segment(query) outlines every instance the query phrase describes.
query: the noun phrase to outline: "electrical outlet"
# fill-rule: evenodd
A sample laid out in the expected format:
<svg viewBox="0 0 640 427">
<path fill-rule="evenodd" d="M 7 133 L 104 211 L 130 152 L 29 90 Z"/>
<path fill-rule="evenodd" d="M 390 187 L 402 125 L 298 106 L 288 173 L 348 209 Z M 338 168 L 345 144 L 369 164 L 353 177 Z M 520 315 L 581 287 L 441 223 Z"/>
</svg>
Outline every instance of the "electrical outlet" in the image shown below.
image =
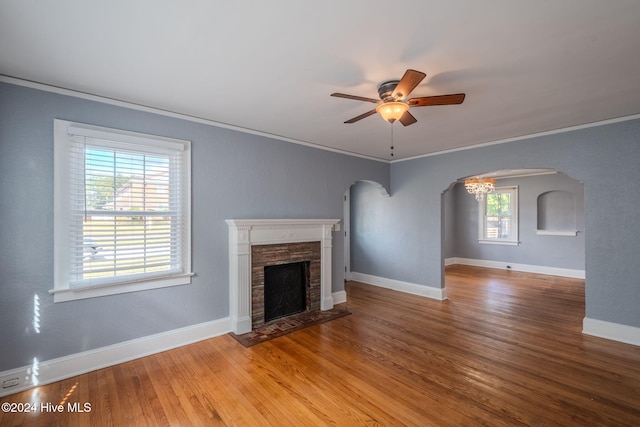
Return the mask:
<svg viewBox="0 0 640 427">
<path fill-rule="evenodd" d="M 18 377 L 14 377 L 14 378 L 7 379 L 3 381 L 2 382 L 2 388 L 4 389 L 14 387 L 19 385 L 20 384 L 20 380 Z"/>
<path fill-rule="evenodd" d="M 17 389 L 23 387 L 28 381 L 29 376 L 28 372 L 28 368 L 23 368 L 4 372 L 5 375 L 0 376 L 0 395 L 5 395 L 8 393 L 12 393 L 11 389 Z"/>
<path fill-rule="evenodd" d="M 30 376 L 28 372 L 29 368 L 19 368 L 13 370 L 2 372 L 0 376 L 0 397 L 5 396 L 24 390 L 26 384 L 27 388 L 31 385 Z"/>
</svg>

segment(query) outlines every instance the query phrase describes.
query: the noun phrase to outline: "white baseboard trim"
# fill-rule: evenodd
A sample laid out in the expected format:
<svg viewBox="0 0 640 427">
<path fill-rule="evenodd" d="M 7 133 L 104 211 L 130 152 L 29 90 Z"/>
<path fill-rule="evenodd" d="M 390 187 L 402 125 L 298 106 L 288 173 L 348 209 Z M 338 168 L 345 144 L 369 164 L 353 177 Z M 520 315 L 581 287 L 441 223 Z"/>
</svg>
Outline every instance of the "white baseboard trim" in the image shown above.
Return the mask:
<svg viewBox="0 0 640 427">
<path fill-rule="evenodd" d="M 347 295 L 346 291 L 337 291 L 339 292 L 334 292 L 332 293 L 333 303 L 335 304 L 339 304 L 347 302 Z"/>
<path fill-rule="evenodd" d="M 516 271 L 558 276 L 581 279 L 585 279 L 585 271 L 583 270 L 570 269 L 532 265 L 498 261 L 482 260 L 463 258 L 454 257 L 452 258 L 447 258 L 444 262 L 445 266 L 456 264 L 493 268 L 505 270 L 507 269 Z"/>
<path fill-rule="evenodd" d="M 583 333 L 589 335 L 634 345 L 640 346 L 640 328 L 626 325 L 609 322 L 585 317 L 583 320 Z"/>
<path fill-rule="evenodd" d="M 391 279 L 355 272 L 351 271 L 352 280 L 357 281 L 376 286 L 425 297 L 438 300 L 446 300 L 446 289 L 427 286 Z"/>
<path fill-rule="evenodd" d="M 444 260 L 444 265 L 447 266 L 452 265 L 457 263 L 457 258 L 447 258 L 445 259 Z"/>
<path fill-rule="evenodd" d="M 32 365 L 7 371 L 0 372 L 0 396 L 4 396 L 18 392 L 41 385 L 47 384 L 99 369 L 182 346 L 228 333 L 231 329 L 230 317 L 203 323 L 173 330 L 129 341 L 45 361 L 38 361 L 35 357 Z"/>
</svg>

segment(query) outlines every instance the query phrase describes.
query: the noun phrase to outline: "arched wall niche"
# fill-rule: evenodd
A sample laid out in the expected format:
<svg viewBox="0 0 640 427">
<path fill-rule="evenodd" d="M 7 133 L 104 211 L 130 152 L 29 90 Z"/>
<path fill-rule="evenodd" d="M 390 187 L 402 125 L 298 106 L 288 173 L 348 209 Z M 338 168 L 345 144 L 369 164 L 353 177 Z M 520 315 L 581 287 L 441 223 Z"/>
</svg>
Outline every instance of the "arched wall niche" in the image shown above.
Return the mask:
<svg viewBox="0 0 640 427">
<path fill-rule="evenodd" d="M 568 191 L 560 190 L 552 190 L 540 194 L 537 198 L 537 235 L 561 235 L 574 236 L 577 234 L 576 213 L 576 198 L 574 194 Z"/>
</svg>

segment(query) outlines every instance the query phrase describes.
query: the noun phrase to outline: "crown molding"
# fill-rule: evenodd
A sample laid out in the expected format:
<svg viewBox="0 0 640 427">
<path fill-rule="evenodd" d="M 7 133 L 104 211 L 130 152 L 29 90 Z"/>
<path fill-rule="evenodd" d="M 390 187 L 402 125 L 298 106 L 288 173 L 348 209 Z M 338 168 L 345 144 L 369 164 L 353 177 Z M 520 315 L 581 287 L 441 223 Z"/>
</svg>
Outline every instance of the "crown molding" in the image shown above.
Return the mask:
<svg viewBox="0 0 640 427">
<path fill-rule="evenodd" d="M 428 157 L 436 156 L 444 154 L 502 144 L 544 136 L 559 134 L 569 132 L 621 122 L 640 119 L 640 114 L 635 114 L 633 115 L 620 117 L 578 125 L 530 134 L 523 135 L 515 137 L 485 142 L 431 153 L 390 161 L 390 163 L 396 163 Z"/>
<path fill-rule="evenodd" d="M 0 82 L 36 89 L 59 94 L 136 110 L 185 120 L 264 137 L 274 139 L 349 156 L 391 164 L 428 157 L 436 156 L 449 153 L 474 149 L 478 148 L 568 132 L 615 123 L 638 119 L 640 118 L 640 114 L 633 115 L 593 122 L 574 126 L 498 140 L 491 141 L 430 153 L 394 160 L 389 160 L 325 146 L 305 141 L 229 124 L 198 117 L 119 100 L 41 83 L 4 75 L 0 75 Z"/>
<path fill-rule="evenodd" d="M 0 75 L 0 82 L 78 98 L 145 112 L 176 118 L 193 122 L 236 131 L 240 132 L 273 139 L 349 156 L 386 163 L 390 163 L 388 160 L 338 149 L 279 135 L 242 127 L 195 116 L 193 116 L 157 108 L 128 102 L 110 98 L 41 83 L 17 78 L 4 75 Z"/>
</svg>

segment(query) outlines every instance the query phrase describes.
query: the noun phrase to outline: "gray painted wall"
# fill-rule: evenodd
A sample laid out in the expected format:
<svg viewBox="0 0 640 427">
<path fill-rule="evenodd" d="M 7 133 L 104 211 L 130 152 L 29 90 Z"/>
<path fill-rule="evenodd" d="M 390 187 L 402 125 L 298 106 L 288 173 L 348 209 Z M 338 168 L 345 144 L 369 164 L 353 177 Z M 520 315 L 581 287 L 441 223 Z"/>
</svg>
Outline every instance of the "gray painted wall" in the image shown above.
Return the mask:
<svg viewBox="0 0 640 427">
<path fill-rule="evenodd" d="M 4 83 L 0 83 L 0 219 L 2 226 L 0 245 L 0 319 L 4 329 L 0 340 L 0 372 L 32 364 L 34 357 L 43 361 L 228 316 L 228 229 L 224 220 L 230 218 L 342 218 L 343 194 L 357 179 L 369 179 L 389 186 L 389 164 L 335 153 L 199 123 Z M 190 285 L 54 304 L 48 292 L 53 286 L 53 122 L 55 118 L 182 139 L 192 140 L 192 265 L 196 275 Z M 342 233 L 333 233 L 333 292 L 343 290 L 343 270 L 344 250 Z M 40 334 L 33 329 L 34 295 L 39 297 Z"/>
<path fill-rule="evenodd" d="M 352 235 L 352 271 L 436 287 L 443 287 L 443 252 L 442 235 L 447 223 L 443 218 L 442 192 L 461 177 L 510 168 L 552 168 L 584 184 L 584 235 L 586 283 L 586 314 L 589 318 L 636 327 L 640 327 L 640 264 L 636 259 L 640 249 L 640 186 L 636 185 L 635 177 L 640 159 L 640 120 L 636 119 L 523 140 L 393 163 L 391 167 L 391 198 L 370 197 L 366 202 L 370 223 L 358 232 L 366 234 L 367 242 L 378 242 L 373 250 L 364 254 L 356 251 L 368 247 L 358 243 L 358 235 Z M 352 194 L 352 217 L 359 218 L 358 208 L 353 205 L 362 196 Z M 579 260 L 563 260 L 579 269 Z M 384 215 L 369 212 L 380 208 Z M 354 218 L 351 225 L 358 224 L 359 220 Z"/>
<path fill-rule="evenodd" d="M 446 209 L 443 222 L 455 222 L 455 235 L 445 234 L 445 242 L 449 241 L 449 246 L 453 246 L 453 255 L 448 256 L 483 260 L 498 261 L 567 269 L 584 270 L 584 189 L 581 183 L 559 172 L 558 174 L 521 178 L 499 179 L 495 186 L 518 186 L 519 239 L 521 244 L 517 246 L 509 246 L 478 243 L 478 203 L 472 195 L 468 194 L 463 184 L 456 184 L 451 192 L 456 204 L 452 210 Z M 576 207 L 573 212 L 573 228 L 580 232 L 574 237 L 542 235 L 536 235 L 538 219 L 538 196 L 547 192 L 563 190 L 566 196 L 573 195 Z"/>
<path fill-rule="evenodd" d="M 460 202 L 458 201 L 459 197 L 458 189 L 459 185 L 453 183 L 442 195 L 442 221 L 443 229 L 442 231 L 443 239 L 442 243 L 443 247 L 443 255 L 444 259 L 451 258 L 459 256 L 457 249 L 458 230 L 460 226 L 458 218 L 458 214 Z M 466 192 L 464 187 L 461 188 Z"/>
</svg>

